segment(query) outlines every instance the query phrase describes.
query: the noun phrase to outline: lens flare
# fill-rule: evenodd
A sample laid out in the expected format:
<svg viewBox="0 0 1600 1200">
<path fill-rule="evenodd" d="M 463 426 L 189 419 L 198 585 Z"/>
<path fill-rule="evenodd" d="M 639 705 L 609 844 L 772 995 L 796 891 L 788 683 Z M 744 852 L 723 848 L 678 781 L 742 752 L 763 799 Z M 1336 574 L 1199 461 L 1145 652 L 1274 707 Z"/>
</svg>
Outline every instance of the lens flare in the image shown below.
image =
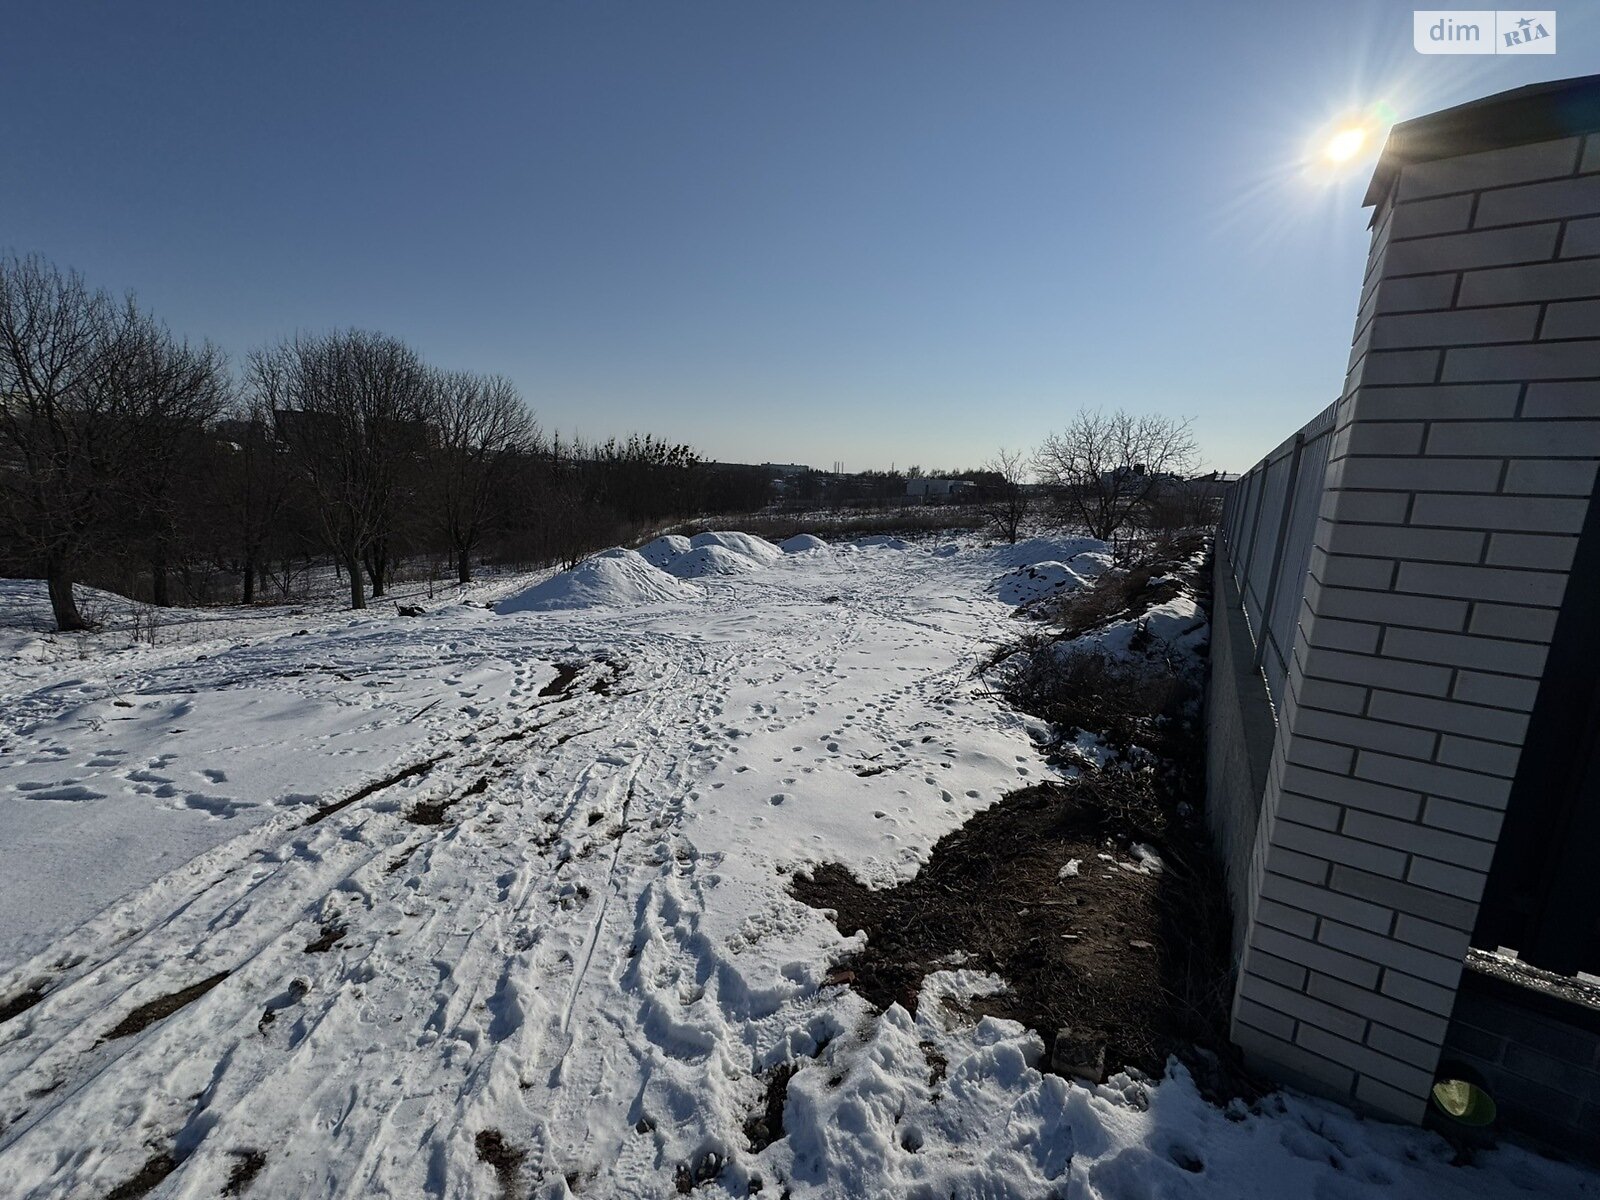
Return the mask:
<svg viewBox="0 0 1600 1200">
<path fill-rule="evenodd" d="M 1388 103 L 1379 100 L 1358 108 L 1350 108 L 1337 118 L 1323 125 L 1305 145 L 1300 170 L 1307 180 L 1327 186 L 1336 186 L 1363 173 L 1373 161 L 1396 114 Z"/>
<path fill-rule="evenodd" d="M 1337 132 L 1329 140 L 1324 151 L 1326 158 L 1335 163 L 1344 163 L 1354 158 L 1362 149 L 1367 142 L 1368 132 L 1364 127 L 1348 127 Z"/>
</svg>

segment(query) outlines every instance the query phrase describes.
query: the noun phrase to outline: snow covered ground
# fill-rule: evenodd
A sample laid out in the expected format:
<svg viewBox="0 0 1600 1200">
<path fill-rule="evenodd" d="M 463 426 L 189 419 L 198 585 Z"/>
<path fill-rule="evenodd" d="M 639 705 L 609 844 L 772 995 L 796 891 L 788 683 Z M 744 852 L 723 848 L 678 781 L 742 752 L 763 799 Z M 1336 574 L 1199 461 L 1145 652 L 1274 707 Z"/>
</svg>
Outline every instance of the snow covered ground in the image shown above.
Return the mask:
<svg viewBox="0 0 1600 1200">
<path fill-rule="evenodd" d="M 222 614 L 142 649 L 48 639 L 29 631 L 43 587 L 7 584 L 9 668 L 0 679 L 0 1010 L 16 1013 L 0 1024 L 0 1196 L 104 1197 L 135 1180 L 154 1197 L 217 1196 L 232 1179 L 253 1196 L 665 1196 L 690 1186 L 714 1195 L 1035 1197 L 1420 1197 L 1600 1195 L 1596 1177 L 1507 1149 L 1454 1169 L 1444 1142 L 1301 1098 L 1271 1097 L 1256 1109 L 1208 1107 L 1180 1069 L 1159 1086 L 1119 1077 L 1090 1090 L 1038 1072 L 1044 1047 L 1017 1024 L 967 1016 L 962 1001 L 1004 982 L 959 969 L 929 977 L 915 1019 L 897 1006 L 880 1015 L 826 974 L 851 942 L 786 892 L 786 877 L 809 864 L 838 860 L 876 883 L 910 877 L 939 837 L 1017 785 L 1048 775 L 1028 726 L 971 678 L 976 661 L 1013 632 L 1011 572 L 1049 563 L 1034 575 L 1054 592 L 1092 573 L 1082 538 L 990 550 L 961 544 L 763 547 L 736 537 L 703 536 L 548 579 L 503 580 L 433 604 L 424 618 L 328 612 Z M 775 1068 L 792 1066 L 782 1138 L 753 1153 L 745 1133 Z M 661 569 L 690 554 L 683 580 Z"/>
</svg>

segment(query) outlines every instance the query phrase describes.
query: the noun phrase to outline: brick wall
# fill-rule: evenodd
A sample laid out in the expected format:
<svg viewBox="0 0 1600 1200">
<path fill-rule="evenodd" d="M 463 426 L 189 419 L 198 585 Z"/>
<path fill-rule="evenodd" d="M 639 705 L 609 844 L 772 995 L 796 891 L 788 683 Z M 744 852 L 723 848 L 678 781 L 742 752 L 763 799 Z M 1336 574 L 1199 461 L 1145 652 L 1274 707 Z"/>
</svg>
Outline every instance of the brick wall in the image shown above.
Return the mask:
<svg viewBox="0 0 1600 1200">
<path fill-rule="evenodd" d="M 1420 1120 L 1454 1003 L 1458 981 L 1600 454 L 1600 133 L 1399 165 L 1378 204 L 1345 387 L 1338 406 L 1250 870 L 1245 945 L 1232 1032 L 1249 1057 L 1276 1075 L 1399 1119 Z"/>
<path fill-rule="evenodd" d="M 1503 1123 L 1510 1124 L 1557 1151 L 1593 1154 L 1600 1127 L 1600 1015 L 1592 1009 L 1548 1001 L 1544 996 L 1471 969 L 1465 972 L 1442 1054 L 1442 1065 L 1463 1065 L 1493 1094 Z"/>
</svg>

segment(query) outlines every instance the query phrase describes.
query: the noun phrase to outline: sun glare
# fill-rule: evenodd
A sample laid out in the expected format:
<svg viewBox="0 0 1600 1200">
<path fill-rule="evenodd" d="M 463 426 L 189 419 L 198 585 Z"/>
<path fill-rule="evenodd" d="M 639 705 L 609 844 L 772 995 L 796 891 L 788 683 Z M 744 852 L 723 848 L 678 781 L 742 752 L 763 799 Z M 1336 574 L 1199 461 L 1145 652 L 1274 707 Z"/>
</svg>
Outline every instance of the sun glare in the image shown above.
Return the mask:
<svg viewBox="0 0 1600 1200">
<path fill-rule="evenodd" d="M 1395 121 L 1396 113 L 1388 102 L 1377 101 L 1360 108 L 1351 108 L 1313 132 L 1304 147 L 1298 167 L 1305 179 L 1326 186 L 1340 184 L 1366 171 L 1381 148 L 1385 134 Z"/>
<path fill-rule="evenodd" d="M 1325 156 L 1334 163 L 1344 163 L 1354 158 L 1361 151 L 1367 140 L 1367 130 L 1361 127 L 1349 127 L 1336 132 L 1328 142 L 1325 148 Z"/>
</svg>

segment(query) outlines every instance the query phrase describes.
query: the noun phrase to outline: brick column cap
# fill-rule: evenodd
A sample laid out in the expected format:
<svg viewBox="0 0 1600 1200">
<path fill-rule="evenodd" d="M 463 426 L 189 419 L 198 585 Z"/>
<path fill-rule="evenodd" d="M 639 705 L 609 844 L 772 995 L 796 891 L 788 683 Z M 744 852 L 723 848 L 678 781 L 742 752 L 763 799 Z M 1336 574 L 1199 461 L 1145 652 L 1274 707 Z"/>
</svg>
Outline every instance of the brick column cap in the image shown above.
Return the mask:
<svg viewBox="0 0 1600 1200">
<path fill-rule="evenodd" d="M 1527 85 L 1398 123 L 1391 129 L 1363 201 L 1363 208 L 1381 204 L 1404 165 L 1600 131 L 1600 74 Z"/>
</svg>

